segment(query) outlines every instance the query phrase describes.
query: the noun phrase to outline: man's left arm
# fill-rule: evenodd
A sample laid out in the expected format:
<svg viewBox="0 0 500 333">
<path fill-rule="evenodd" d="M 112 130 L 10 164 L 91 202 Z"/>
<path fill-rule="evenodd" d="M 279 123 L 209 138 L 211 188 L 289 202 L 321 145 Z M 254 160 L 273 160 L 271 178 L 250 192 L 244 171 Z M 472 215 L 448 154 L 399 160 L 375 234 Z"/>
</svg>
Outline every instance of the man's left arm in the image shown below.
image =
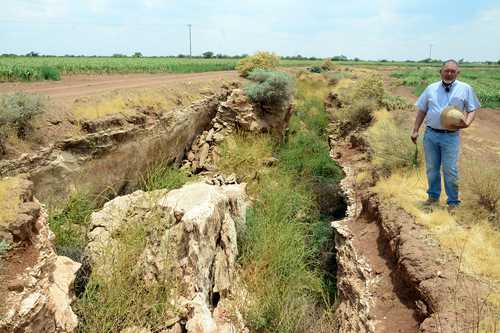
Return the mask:
<svg viewBox="0 0 500 333">
<path fill-rule="evenodd" d="M 462 119 L 460 124 L 460 128 L 466 128 L 470 126 L 475 118 L 477 110 L 476 108 L 475 110 L 470 112 L 466 112 L 464 119 Z"/>
<path fill-rule="evenodd" d="M 467 93 L 467 97 L 465 103 L 465 109 L 466 113 L 464 117 L 461 121 L 459 125 L 456 126 L 457 129 L 460 129 L 469 127 L 472 123 L 475 118 L 476 114 L 480 107 L 481 106 L 479 101 L 474 91 L 470 86 Z"/>
</svg>

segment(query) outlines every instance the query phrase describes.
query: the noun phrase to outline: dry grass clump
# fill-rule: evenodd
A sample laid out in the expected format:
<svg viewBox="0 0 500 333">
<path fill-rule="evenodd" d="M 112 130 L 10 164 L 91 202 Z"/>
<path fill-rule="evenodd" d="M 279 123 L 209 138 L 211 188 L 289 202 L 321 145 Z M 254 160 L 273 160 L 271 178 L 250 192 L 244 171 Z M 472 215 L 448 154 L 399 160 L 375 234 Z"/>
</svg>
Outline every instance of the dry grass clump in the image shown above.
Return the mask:
<svg viewBox="0 0 500 333">
<path fill-rule="evenodd" d="M 98 119 L 108 115 L 122 112 L 127 109 L 127 106 L 125 98 L 121 96 L 116 96 L 116 97 L 105 100 L 95 104 L 78 106 L 74 109 L 73 114 L 77 120 L 89 120 Z"/>
<path fill-rule="evenodd" d="M 273 156 L 273 147 L 274 143 L 270 135 L 262 134 L 252 134 L 241 132 L 236 132 L 231 135 L 226 137 L 220 148 L 220 158 L 216 163 L 217 169 L 228 174 L 234 173 L 243 177 L 248 181 L 257 176 L 263 168 L 265 161 L 270 160 Z"/>
<path fill-rule="evenodd" d="M 500 166 L 477 161 L 467 161 L 461 165 L 461 188 L 463 189 L 464 199 L 467 210 L 476 215 L 482 216 L 495 224 L 497 228 L 500 228 L 500 183 L 499 179 L 500 171 Z"/>
<path fill-rule="evenodd" d="M 0 225 L 13 220 L 17 215 L 19 205 L 21 202 L 20 192 L 18 188 L 18 179 L 14 177 L 6 177 L 0 180 Z"/>
<path fill-rule="evenodd" d="M 391 95 L 387 93 L 384 93 L 384 96 L 382 102 L 383 107 L 387 109 L 388 111 L 403 110 L 409 110 L 413 108 L 413 104 L 409 103 L 405 98 L 397 95 Z"/>
<path fill-rule="evenodd" d="M 258 52 L 253 55 L 240 60 L 236 67 L 236 69 L 242 77 L 248 77 L 249 73 L 256 69 L 268 70 L 272 70 L 278 67 L 280 58 L 276 54 L 267 52 Z"/>
<path fill-rule="evenodd" d="M 382 78 L 378 75 L 370 74 L 366 75 L 356 82 L 353 98 L 354 100 L 362 98 L 370 99 L 379 105 L 381 105 L 384 97 L 384 89 L 383 82 Z"/>
<path fill-rule="evenodd" d="M 111 114 L 122 113 L 130 113 L 135 112 L 136 109 L 145 109 L 157 112 L 168 111 L 180 103 L 183 103 L 186 98 L 190 101 L 192 100 L 188 97 L 180 96 L 169 96 L 164 92 L 151 90 L 137 93 L 125 94 L 120 94 L 92 103 L 87 103 L 82 105 L 76 106 L 72 113 L 77 120 L 91 120 L 101 118 Z"/>
<path fill-rule="evenodd" d="M 366 133 L 372 156 L 373 163 L 384 173 L 387 174 L 394 170 L 403 169 L 418 168 L 422 162 L 422 154 L 417 152 L 423 151 L 421 141 L 417 146 L 411 142 L 408 134 L 410 130 L 396 123 L 391 114 L 385 110 L 379 110 L 374 113 L 375 120 L 374 124 L 368 129 Z"/>
<path fill-rule="evenodd" d="M 324 71 L 331 71 L 335 69 L 336 68 L 335 64 L 330 60 L 332 59 L 325 59 L 325 61 L 321 64 L 320 68 Z"/>
</svg>

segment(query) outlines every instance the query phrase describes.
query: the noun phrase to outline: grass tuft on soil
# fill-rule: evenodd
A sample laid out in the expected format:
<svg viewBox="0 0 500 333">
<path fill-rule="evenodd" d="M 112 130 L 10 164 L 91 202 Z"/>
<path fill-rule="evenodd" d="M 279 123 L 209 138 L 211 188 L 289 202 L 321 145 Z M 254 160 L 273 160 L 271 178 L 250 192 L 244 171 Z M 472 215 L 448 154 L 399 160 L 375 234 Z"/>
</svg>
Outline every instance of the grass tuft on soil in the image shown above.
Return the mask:
<svg viewBox="0 0 500 333">
<path fill-rule="evenodd" d="M 92 212 L 97 208 L 95 202 L 85 193 L 79 192 L 73 194 L 68 200 L 63 208 L 59 209 L 49 209 L 49 227 L 55 235 L 55 240 L 56 250 L 58 254 L 67 256 L 77 261 L 81 261 L 82 254 L 87 242 L 87 234 L 89 223 L 89 219 Z"/>
<path fill-rule="evenodd" d="M 150 191 L 162 189 L 171 190 L 176 189 L 181 187 L 189 181 L 193 181 L 197 177 L 190 176 L 187 171 L 183 170 L 171 165 L 160 164 L 157 166 L 152 168 L 148 171 L 145 174 L 142 178 L 141 184 L 141 188 L 146 191 Z"/>
</svg>

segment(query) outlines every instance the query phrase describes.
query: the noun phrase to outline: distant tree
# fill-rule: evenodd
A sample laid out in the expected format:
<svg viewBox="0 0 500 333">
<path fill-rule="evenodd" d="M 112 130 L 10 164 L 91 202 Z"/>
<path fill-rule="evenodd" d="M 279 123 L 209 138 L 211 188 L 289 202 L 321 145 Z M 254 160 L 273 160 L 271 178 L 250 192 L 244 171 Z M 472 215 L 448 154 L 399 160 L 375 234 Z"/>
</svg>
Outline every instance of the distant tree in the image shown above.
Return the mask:
<svg viewBox="0 0 500 333">
<path fill-rule="evenodd" d="M 333 61 L 346 61 L 349 59 L 344 55 L 338 55 L 340 56 L 335 56 L 330 59 Z"/>
<path fill-rule="evenodd" d="M 498 64 L 500 65 L 500 60 L 498 60 L 497 63 Z"/>
<path fill-rule="evenodd" d="M 356 57 L 354 59 L 355 62 L 359 62 L 360 60 L 360 58 Z"/>
<path fill-rule="evenodd" d="M 32 51 L 30 51 L 30 52 L 26 54 L 26 56 L 31 57 L 38 57 L 39 55 L 39 53 Z"/>
<path fill-rule="evenodd" d="M 210 51 L 207 51 L 202 54 L 203 58 L 212 58 L 214 55 L 214 53 Z"/>
<path fill-rule="evenodd" d="M 383 59 L 379 60 L 379 62 L 388 62 L 388 60 L 386 59 Z"/>
<path fill-rule="evenodd" d="M 124 54 L 116 53 L 111 56 L 113 57 L 119 58 L 123 58 L 128 57 Z"/>
<path fill-rule="evenodd" d="M 137 52 L 133 53 L 132 57 L 134 57 L 138 58 L 143 57 L 143 54 L 140 52 Z"/>
<path fill-rule="evenodd" d="M 184 58 L 187 56 L 183 54 L 180 54 L 176 57 L 180 58 Z"/>
</svg>

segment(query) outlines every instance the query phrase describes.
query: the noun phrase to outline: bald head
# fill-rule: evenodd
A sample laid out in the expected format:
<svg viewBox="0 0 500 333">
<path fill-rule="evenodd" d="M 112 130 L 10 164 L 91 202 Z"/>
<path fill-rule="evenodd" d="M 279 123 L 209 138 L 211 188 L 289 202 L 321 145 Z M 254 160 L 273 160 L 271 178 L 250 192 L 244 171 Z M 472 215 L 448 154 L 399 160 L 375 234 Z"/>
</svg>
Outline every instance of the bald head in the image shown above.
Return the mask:
<svg viewBox="0 0 500 333">
<path fill-rule="evenodd" d="M 460 72 L 458 62 L 452 59 L 449 59 L 444 62 L 442 66 L 440 71 L 441 79 L 446 83 L 450 83 L 456 80 L 457 77 Z"/>
</svg>

